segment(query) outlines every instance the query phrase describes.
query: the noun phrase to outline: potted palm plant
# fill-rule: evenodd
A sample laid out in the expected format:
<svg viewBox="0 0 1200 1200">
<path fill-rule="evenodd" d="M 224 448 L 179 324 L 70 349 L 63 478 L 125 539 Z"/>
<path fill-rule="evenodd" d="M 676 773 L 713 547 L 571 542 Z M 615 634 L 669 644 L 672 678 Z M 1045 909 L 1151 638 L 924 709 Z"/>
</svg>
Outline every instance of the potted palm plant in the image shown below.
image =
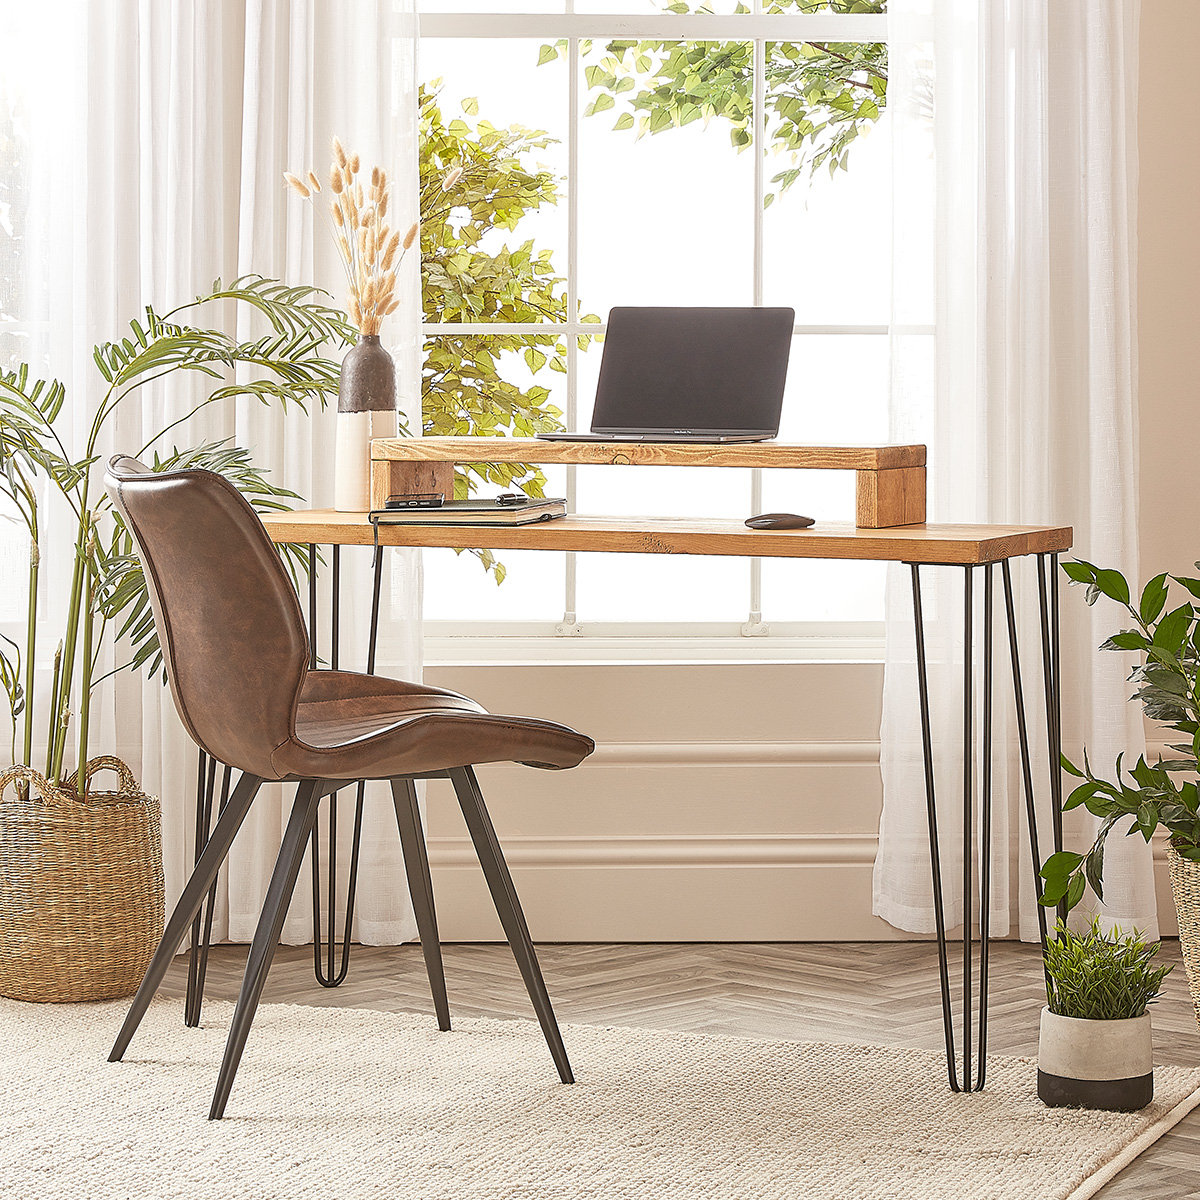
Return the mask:
<svg viewBox="0 0 1200 1200">
<path fill-rule="evenodd" d="M 1042 1009 L 1039 1041 L 1038 1096 L 1050 1107 L 1080 1107 L 1113 1111 L 1136 1111 L 1153 1099 L 1153 1052 L 1149 1006 L 1160 994 L 1162 982 L 1173 966 L 1154 963 L 1160 945 L 1146 944 L 1140 935 L 1106 937 L 1096 917 L 1085 931 L 1074 934 L 1060 921 L 1044 952 L 1048 1004 Z"/>
<path fill-rule="evenodd" d="M 103 436 L 121 406 L 139 399 L 145 386 L 189 375 L 211 385 L 188 411 L 134 450 L 158 471 L 200 466 L 228 477 L 258 511 L 286 508 L 295 494 L 268 481 L 243 449 L 222 440 L 184 449 L 164 443 L 169 432 L 208 405 L 237 397 L 304 408 L 337 392 L 338 364 L 325 356 L 325 346 L 346 347 L 354 336 L 342 313 L 326 304 L 324 293 L 253 276 L 211 290 L 162 315 L 150 307 L 130 325 L 131 336 L 95 346 L 93 358 L 102 384 L 100 401 L 82 445 L 72 450 L 64 433 L 67 393 L 61 382 L 35 378 L 26 364 L 0 374 L 0 512 L 25 524 L 30 545 L 24 646 L 5 638 L 0 645 L 0 680 L 10 709 L 12 768 L 0 775 L 0 992 L 28 999 L 94 999 L 135 986 L 157 936 L 146 913 L 161 913 L 161 864 L 157 836 L 157 803 L 141 795 L 127 767 L 115 759 L 90 760 L 90 719 L 101 648 L 108 636 L 129 647 L 127 667 L 156 673 L 163 664 L 145 584 L 129 531 L 94 478 Z M 42 568 L 47 556 L 58 553 L 70 566 L 67 613 L 57 644 L 48 691 L 39 695 L 36 661 L 45 642 Z M 239 319 L 247 309 L 262 333 L 242 339 L 203 319 L 208 312 Z M 119 772 L 120 793 L 93 794 L 90 780 L 99 765 Z M 43 505 L 56 492 L 56 515 L 67 514 L 67 531 L 48 538 Z M 127 882 L 115 872 L 139 858 Z M 137 854 L 127 848 L 133 829 L 139 830 Z M 84 887 L 85 895 L 56 894 L 67 888 Z M 44 738 L 44 758 L 33 758 Z"/>
</svg>

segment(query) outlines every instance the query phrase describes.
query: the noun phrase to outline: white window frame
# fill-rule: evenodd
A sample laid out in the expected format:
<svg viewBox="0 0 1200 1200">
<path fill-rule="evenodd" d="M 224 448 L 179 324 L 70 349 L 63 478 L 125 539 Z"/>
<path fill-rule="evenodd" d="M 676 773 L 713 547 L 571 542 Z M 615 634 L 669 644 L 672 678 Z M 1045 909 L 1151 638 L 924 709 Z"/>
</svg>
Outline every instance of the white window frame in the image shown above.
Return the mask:
<svg viewBox="0 0 1200 1200">
<path fill-rule="evenodd" d="M 765 145 L 765 43 L 820 40 L 887 42 L 887 14 L 764 14 L 761 0 L 751 0 L 752 12 L 744 14 L 606 14 L 574 12 L 574 0 L 565 0 L 565 12 L 532 14 L 463 12 L 418 14 L 421 39 L 514 39 L 566 41 L 568 78 L 567 249 L 567 321 L 555 323 L 424 323 L 421 338 L 448 334 L 529 334 L 532 330 L 561 332 L 567 344 L 566 423 L 574 429 L 578 418 L 578 336 L 604 332 L 606 325 L 577 321 L 578 243 L 578 152 L 582 114 L 580 98 L 580 42 L 612 39 L 753 42 L 754 51 L 754 146 Z M 763 622 L 761 559 L 748 560 L 749 609 L 746 621 L 704 625 L 633 622 L 578 624 L 576 553 L 565 554 L 564 616 L 560 622 L 496 622 L 425 621 L 426 651 L 431 661 L 463 662 L 544 660 L 554 644 L 551 656 L 569 661 L 653 660 L 712 661 L 756 659 L 873 661 L 882 658 L 883 622 Z M 767 180 L 764 154 L 754 154 L 753 305 L 764 303 L 764 199 Z M 890 335 L 889 324 L 797 324 L 793 335 Z M 749 512 L 762 508 L 762 471 L 750 471 Z M 566 467 L 568 511 L 575 510 L 576 466 Z"/>
</svg>

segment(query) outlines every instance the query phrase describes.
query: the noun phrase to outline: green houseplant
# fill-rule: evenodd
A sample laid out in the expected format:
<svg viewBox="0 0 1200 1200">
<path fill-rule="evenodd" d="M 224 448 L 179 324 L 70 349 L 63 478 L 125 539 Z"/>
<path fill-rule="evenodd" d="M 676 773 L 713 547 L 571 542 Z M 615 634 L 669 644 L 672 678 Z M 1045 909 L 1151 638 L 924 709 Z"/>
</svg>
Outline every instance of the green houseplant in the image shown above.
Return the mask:
<svg viewBox="0 0 1200 1200">
<path fill-rule="evenodd" d="M 1060 921 L 1044 952 L 1048 1004 L 1042 1011 L 1039 1043 L 1038 1094 L 1051 1107 L 1081 1107 L 1130 1112 L 1143 1107 L 1153 1098 L 1153 1064 L 1150 1005 L 1155 1001 L 1172 966 L 1154 963 L 1160 945 L 1145 943 L 1140 934 L 1105 936 L 1096 917 L 1087 929 L 1074 933 Z"/>
<path fill-rule="evenodd" d="M 1129 616 L 1129 624 L 1104 642 L 1101 649 L 1138 653 L 1139 660 L 1130 677 L 1146 717 L 1171 733 L 1170 756 L 1149 764 L 1142 755 L 1131 769 L 1124 766 L 1124 756 L 1118 756 L 1112 778 L 1097 776 L 1085 752 L 1081 767 L 1063 756 L 1062 769 L 1080 781 L 1063 804 L 1066 811 L 1083 806 L 1102 822 L 1092 845 L 1085 853 L 1062 851 L 1050 856 L 1040 871 L 1045 883 L 1041 903 L 1052 906 L 1064 899 L 1069 910 L 1079 903 L 1088 887 L 1102 900 L 1105 841 L 1117 824 L 1126 823 L 1126 834 L 1139 834 L 1148 842 L 1160 826 L 1167 831 L 1171 878 L 1185 963 L 1194 1004 L 1200 1020 L 1200 794 L 1197 790 L 1197 759 L 1200 747 L 1200 578 L 1158 574 L 1135 596 L 1122 573 L 1076 560 L 1063 565 L 1068 578 L 1086 588 L 1086 602 L 1093 604 L 1102 596 L 1116 603 Z"/>
<path fill-rule="evenodd" d="M 88 760 L 90 703 L 103 639 L 110 630 L 130 649 L 129 667 L 159 670 L 162 659 L 141 571 L 128 530 L 96 482 L 102 437 L 121 405 L 140 397 L 145 386 L 190 375 L 213 385 L 188 411 L 135 449 L 139 457 L 152 455 L 155 471 L 198 466 L 218 471 L 232 481 L 259 511 L 285 508 L 294 494 L 269 482 L 243 449 L 221 441 L 186 449 L 165 446 L 166 434 L 206 406 L 237 397 L 303 407 L 337 390 L 337 363 L 324 356 L 327 343 L 348 345 L 353 331 L 315 288 L 292 288 L 255 275 L 224 286 L 218 280 L 208 292 L 162 315 L 148 306 L 144 319 L 130 322 L 130 336 L 95 346 L 93 358 L 102 387 L 100 401 L 79 453 L 70 452 L 61 432 L 67 389 L 58 381 L 34 378 L 26 364 L 0 375 L 0 494 L 27 529 L 31 551 L 27 580 L 27 624 L 23 648 L 6 639 L 0 650 L 0 677 L 12 714 L 12 760 L 31 767 L 39 726 L 45 737 L 45 775 L 55 786 L 63 782 L 72 738 L 80 765 Z M 52 680 L 44 702 L 36 694 L 35 659 L 44 639 L 45 609 L 39 589 L 43 561 L 49 553 L 61 553 L 71 566 L 67 613 L 55 656 Z M 254 313 L 264 332 L 245 340 L 201 319 L 213 311 L 228 318 L 240 309 Z M 48 488 L 67 515 L 68 534 L 55 546 L 47 545 L 43 509 Z"/>
</svg>

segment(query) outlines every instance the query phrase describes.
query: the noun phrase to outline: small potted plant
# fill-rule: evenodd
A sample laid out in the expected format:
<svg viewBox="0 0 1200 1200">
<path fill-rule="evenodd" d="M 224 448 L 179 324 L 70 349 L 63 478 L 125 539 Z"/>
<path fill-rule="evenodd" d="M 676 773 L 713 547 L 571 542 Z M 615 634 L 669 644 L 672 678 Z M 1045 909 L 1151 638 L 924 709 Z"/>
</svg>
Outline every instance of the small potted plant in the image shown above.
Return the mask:
<svg viewBox="0 0 1200 1200">
<path fill-rule="evenodd" d="M 1060 921 L 1044 952 L 1048 1001 L 1041 1014 L 1038 1067 L 1038 1096 L 1049 1107 L 1072 1107 L 1127 1112 L 1143 1108 L 1153 1099 L 1153 1050 L 1149 1006 L 1159 996 L 1163 980 L 1173 967 L 1154 963 L 1160 944 L 1147 944 L 1140 934 L 1105 936 L 1096 917 L 1085 931 L 1073 933 Z"/>
</svg>

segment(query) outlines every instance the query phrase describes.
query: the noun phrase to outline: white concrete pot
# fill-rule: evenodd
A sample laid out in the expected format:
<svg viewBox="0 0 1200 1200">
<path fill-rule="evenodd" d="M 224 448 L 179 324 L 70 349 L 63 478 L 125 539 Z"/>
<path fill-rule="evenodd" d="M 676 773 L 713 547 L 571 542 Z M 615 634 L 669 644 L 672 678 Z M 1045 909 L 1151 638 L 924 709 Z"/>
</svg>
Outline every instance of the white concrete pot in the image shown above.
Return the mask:
<svg viewBox="0 0 1200 1200">
<path fill-rule="evenodd" d="M 1058 1016 L 1044 1006 L 1041 1012 L 1038 1067 L 1038 1098 L 1051 1107 L 1076 1107 L 1114 1111 L 1137 1111 L 1153 1099 L 1153 1050 L 1150 1012 L 1136 1018 L 1121 1020 L 1088 1020 Z"/>
</svg>

